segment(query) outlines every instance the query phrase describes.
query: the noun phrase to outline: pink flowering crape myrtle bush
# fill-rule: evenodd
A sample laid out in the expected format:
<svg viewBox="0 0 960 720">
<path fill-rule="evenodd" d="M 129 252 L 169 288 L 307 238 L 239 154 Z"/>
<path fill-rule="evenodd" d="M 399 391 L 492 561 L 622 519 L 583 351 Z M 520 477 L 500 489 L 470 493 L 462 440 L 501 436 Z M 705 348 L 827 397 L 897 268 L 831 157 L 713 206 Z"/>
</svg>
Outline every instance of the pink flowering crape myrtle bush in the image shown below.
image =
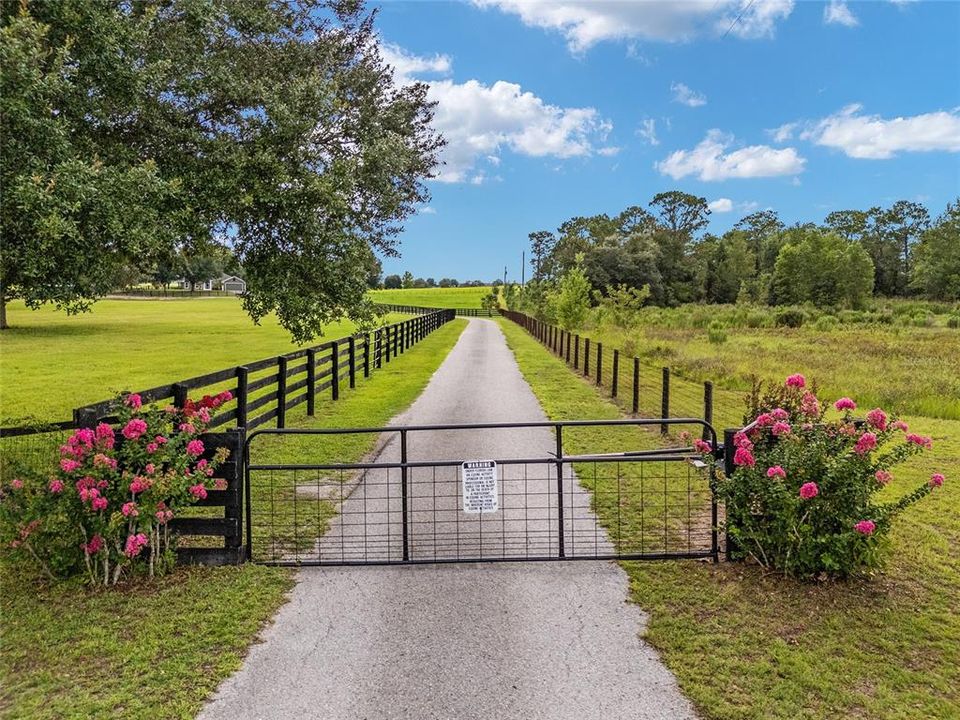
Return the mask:
<svg viewBox="0 0 960 720">
<path fill-rule="evenodd" d="M 104 424 L 76 430 L 60 449 L 60 461 L 48 474 L 24 473 L 0 489 L 0 545 L 5 553 L 38 566 L 50 580 L 84 573 L 92 584 L 114 585 L 125 574 L 142 572 L 151 576 L 169 571 L 174 563 L 174 538 L 168 526 L 183 508 L 207 497 L 207 491 L 224 483 L 213 476 L 229 452 L 224 448 L 205 459 L 203 443 L 199 438 L 219 406 L 232 398 L 227 390 L 216 396 L 188 402 L 184 408 L 143 407 L 139 394 L 122 396 L 117 425 Z"/>
<path fill-rule="evenodd" d="M 893 468 L 932 445 L 930 438 L 909 433 L 908 425 L 878 408 L 866 412 L 864 420 L 855 419 L 856 404 L 851 398 L 841 398 L 832 405 L 841 418 L 827 421 L 827 409 L 801 375 L 791 375 L 785 383 L 764 393 L 759 384 L 750 396 L 746 427 L 735 436 L 734 472 L 729 478 L 720 473 L 716 491 L 726 507 L 726 530 L 737 555 L 798 578 L 843 577 L 859 574 L 880 564 L 891 524 L 899 513 L 943 484 L 943 474 L 935 473 L 926 484 L 892 502 L 879 502 L 876 496 L 893 478 Z M 714 462 L 707 447 L 702 449 L 709 462 Z"/>
</svg>

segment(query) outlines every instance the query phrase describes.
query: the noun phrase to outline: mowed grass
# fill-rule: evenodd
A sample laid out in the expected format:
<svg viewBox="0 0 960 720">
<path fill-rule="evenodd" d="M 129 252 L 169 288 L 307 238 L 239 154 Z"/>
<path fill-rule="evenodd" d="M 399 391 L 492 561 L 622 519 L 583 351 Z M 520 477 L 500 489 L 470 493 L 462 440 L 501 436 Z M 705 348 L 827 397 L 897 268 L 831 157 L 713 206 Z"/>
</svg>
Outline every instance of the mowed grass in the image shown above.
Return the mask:
<svg viewBox="0 0 960 720">
<path fill-rule="evenodd" d="M 477 287 L 374 290 L 370 293 L 375 302 L 426 307 L 449 308 L 471 308 L 480 309 L 482 300 L 493 289 L 489 286 Z"/>
<path fill-rule="evenodd" d="M 94 590 L 72 583 L 48 587 L 15 575 L 9 566 L 0 569 L 0 717 L 45 720 L 68 718 L 164 719 L 193 717 L 220 683 L 240 666 L 247 647 L 280 605 L 293 584 L 293 572 L 250 564 L 238 567 L 214 568 L 180 568 L 169 577 L 108 591 Z M 338 403 L 318 399 L 315 417 L 307 419 L 303 404 L 288 414 L 288 427 L 359 427 L 384 425 L 419 395 L 459 337 L 467 321 L 457 320 L 439 329 L 351 390 L 345 387 Z M 377 437 L 372 435 L 346 435 L 323 439 L 262 437 L 252 448 L 253 460 L 355 462 L 370 450 Z M 251 477 L 257 551 L 262 552 L 270 539 L 256 523 L 265 516 L 269 494 L 289 500 L 293 485 L 291 476 Z M 318 525 L 310 515 L 294 522 L 282 500 L 273 506 L 275 539 L 288 542 L 294 534 L 313 540 L 336 509 L 326 502 Z"/>
<path fill-rule="evenodd" d="M 284 353 L 300 347 L 290 341 L 290 335 L 270 316 L 255 326 L 234 296 L 225 298 L 104 300 L 94 304 L 92 312 L 72 316 L 47 308 L 31 312 L 19 300 L 8 306 L 9 329 L 0 333 L 0 418 L 8 419 L 29 416 L 45 421 L 68 420 L 74 407 L 106 399 L 123 390 L 140 390 Z M 326 340 L 348 335 L 355 330 L 352 324 L 342 322 L 324 328 Z"/>
<path fill-rule="evenodd" d="M 956 604 L 960 589 L 960 421 L 907 416 L 913 430 L 934 437 L 934 449 L 900 469 L 887 491 L 892 498 L 925 482 L 935 470 L 948 476 L 944 487 L 903 514 L 892 535 L 892 554 L 888 567 L 869 581 L 811 584 L 790 581 L 743 564 L 687 561 L 623 563 L 630 577 L 631 599 L 651 614 L 646 635 L 705 719 L 775 718 L 886 718 L 899 720 L 960 717 L 960 616 Z M 581 380 L 514 323 L 500 321 L 522 371 L 551 419 L 615 418 L 622 412 L 591 383 Z M 633 448 L 651 448 L 662 442 L 658 434 L 635 430 L 631 437 L 591 429 L 565 435 L 568 452 L 621 452 L 630 441 Z M 718 390 L 716 426 L 734 426 L 743 414 L 742 392 Z M 784 365 L 774 368 L 778 379 L 794 368 Z M 614 523 L 601 504 L 601 521 Z M 757 362 L 774 364 L 760 356 Z"/>
</svg>

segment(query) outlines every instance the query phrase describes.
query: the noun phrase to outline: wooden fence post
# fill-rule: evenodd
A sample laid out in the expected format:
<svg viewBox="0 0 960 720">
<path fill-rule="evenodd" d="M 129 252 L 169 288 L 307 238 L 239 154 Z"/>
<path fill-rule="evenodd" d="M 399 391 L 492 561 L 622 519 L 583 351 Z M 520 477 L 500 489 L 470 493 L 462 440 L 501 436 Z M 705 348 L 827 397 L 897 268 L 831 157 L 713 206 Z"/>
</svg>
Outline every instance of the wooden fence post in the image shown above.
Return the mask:
<svg viewBox="0 0 960 720">
<path fill-rule="evenodd" d="M 315 401 L 316 383 L 315 379 L 316 359 L 316 350 L 312 348 L 307 350 L 307 415 L 313 417 L 315 413 Z"/>
<path fill-rule="evenodd" d="M 574 369 L 579 371 L 580 342 L 580 337 L 578 333 L 575 337 L 574 350 Z"/>
<path fill-rule="evenodd" d="M 355 337 L 352 335 L 349 339 L 349 384 L 350 389 L 355 389 L 356 369 L 356 356 Z"/>
<path fill-rule="evenodd" d="M 176 383 L 172 385 L 173 397 L 173 403 L 174 407 L 179 408 L 185 407 L 188 397 L 188 390 L 187 386 L 181 383 Z"/>
<path fill-rule="evenodd" d="M 670 406 L 670 367 L 662 367 L 662 384 L 661 415 L 662 418 L 669 418 Z M 667 434 L 668 430 L 668 425 L 662 422 L 661 427 L 661 434 Z"/>
<path fill-rule="evenodd" d="M 285 428 L 286 398 L 287 358 L 280 355 L 277 359 L 278 368 L 277 379 L 277 411 L 276 424 L 277 428 Z"/>
<path fill-rule="evenodd" d="M 613 354 L 612 377 L 612 397 L 617 399 L 619 380 L 618 376 L 619 374 L 619 350 L 615 348 Z"/>
<path fill-rule="evenodd" d="M 247 408 L 248 402 L 248 370 L 245 366 L 236 367 L 237 385 L 236 408 L 237 422 L 237 426 L 241 428 L 245 428 L 248 420 L 248 412 Z"/>
<path fill-rule="evenodd" d="M 571 335 L 568 331 L 566 337 L 565 360 L 568 365 L 570 364 L 571 354 L 570 355 L 571 345 Z"/>
<path fill-rule="evenodd" d="M 370 372 L 370 337 L 369 333 L 364 333 L 363 354 L 363 370 L 364 378 L 369 378 Z"/>
<path fill-rule="evenodd" d="M 331 399 L 336 402 L 339 398 L 339 377 L 340 373 L 339 362 L 339 346 L 337 341 L 332 341 L 331 346 Z"/>
<path fill-rule="evenodd" d="M 583 374 L 588 377 L 590 373 L 590 339 L 585 337 L 584 342 L 584 353 Z"/>
<path fill-rule="evenodd" d="M 391 356 L 391 345 L 392 341 L 391 336 L 391 326 L 388 325 L 384 328 L 386 336 L 385 341 L 385 362 L 389 364 Z"/>
<path fill-rule="evenodd" d="M 602 343 L 598 342 L 597 345 L 597 357 L 596 380 L 596 385 L 601 387 L 602 383 L 602 350 L 603 348 Z"/>
<path fill-rule="evenodd" d="M 633 394 L 632 411 L 634 415 L 639 415 L 639 386 L 640 362 L 638 357 L 633 357 Z"/>
<path fill-rule="evenodd" d="M 704 384 L 704 421 L 712 426 L 713 422 L 713 383 L 707 380 Z M 707 428 L 703 429 L 702 439 L 706 441 L 710 439 L 710 434 Z"/>
</svg>

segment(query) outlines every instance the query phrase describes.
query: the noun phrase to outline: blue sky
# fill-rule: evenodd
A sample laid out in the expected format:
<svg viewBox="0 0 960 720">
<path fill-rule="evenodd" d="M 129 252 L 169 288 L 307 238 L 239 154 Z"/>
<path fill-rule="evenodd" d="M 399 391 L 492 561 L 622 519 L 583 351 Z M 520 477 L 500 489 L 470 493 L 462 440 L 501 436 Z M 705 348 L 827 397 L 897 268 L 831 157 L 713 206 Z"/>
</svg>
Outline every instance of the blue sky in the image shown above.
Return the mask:
<svg viewBox="0 0 960 720">
<path fill-rule="evenodd" d="M 439 104 L 435 124 L 449 141 L 439 179 L 429 182 L 433 200 L 406 223 L 399 247 L 403 257 L 384 261 L 385 273 L 410 271 L 419 276 L 493 279 L 504 272 L 517 281 L 529 231 L 555 228 L 569 216 L 615 213 L 632 204 L 646 205 L 657 192 L 678 189 L 706 197 L 713 204 L 710 231 L 723 232 L 754 209 L 774 208 L 785 222 L 820 221 L 832 210 L 887 205 L 900 198 L 924 202 L 936 216 L 960 190 L 960 2 L 793 2 L 789 0 L 694 0 L 683 2 L 589 2 L 582 0 L 476 0 L 472 2 L 388 2 L 380 5 L 378 28 L 399 82 L 426 81 Z"/>
</svg>

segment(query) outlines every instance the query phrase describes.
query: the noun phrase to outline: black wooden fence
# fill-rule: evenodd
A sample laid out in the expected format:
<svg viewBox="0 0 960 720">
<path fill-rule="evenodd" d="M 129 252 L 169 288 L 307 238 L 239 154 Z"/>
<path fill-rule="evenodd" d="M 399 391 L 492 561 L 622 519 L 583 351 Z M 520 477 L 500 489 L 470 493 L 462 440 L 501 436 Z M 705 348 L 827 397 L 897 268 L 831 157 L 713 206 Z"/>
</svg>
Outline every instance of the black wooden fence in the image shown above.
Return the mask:
<svg viewBox="0 0 960 720">
<path fill-rule="evenodd" d="M 211 457 L 219 447 L 229 447 L 230 455 L 217 474 L 228 483 L 225 490 L 208 490 L 207 498 L 194 504 L 199 508 L 222 508 L 222 512 L 192 511 L 193 516 L 171 520 L 171 529 L 181 536 L 215 538 L 216 547 L 208 541 L 187 541 L 177 550 L 180 562 L 207 564 L 237 563 L 244 559 L 242 536 L 243 451 L 245 432 L 274 420 L 277 428 L 285 428 L 287 411 L 306 402 L 306 413 L 313 416 L 318 395 L 328 392 L 330 401 L 338 401 L 343 383 L 354 389 L 358 380 L 367 377 L 456 316 L 453 311 L 432 309 L 427 313 L 365 333 L 329 341 L 313 347 L 167 384 L 139 392 L 143 403 L 166 402 L 183 408 L 189 395 L 215 394 L 229 389 L 234 397 L 224 405 L 210 424 L 211 428 L 231 424 L 236 428 L 202 434 L 206 457 Z M 79 427 L 92 427 L 102 420 L 114 420 L 118 400 L 112 399 L 74 409 L 74 419 L 40 426 L 0 429 L 4 458 L 43 468 L 55 461 L 57 448 L 65 439 L 65 433 Z"/>
<path fill-rule="evenodd" d="M 370 333 L 362 333 L 334 340 L 312 347 L 140 391 L 143 403 L 167 401 L 177 407 L 183 407 L 189 394 L 199 395 L 230 391 L 235 398 L 224 405 L 210 424 L 211 429 L 229 424 L 251 430 L 273 420 L 278 428 L 285 428 L 287 411 L 306 402 L 307 415 L 313 415 L 317 396 L 329 390 L 329 400 L 338 401 L 343 383 L 354 389 L 359 378 L 368 378 L 373 371 L 392 360 L 454 317 L 450 310 L 434 311 L 380 328 Z M 114 413 L 117 400 L 111 399 L 74 409 L 72 427 L 91 427 Z"/>
<path fill-rule="evenodd" d="M 374 305 L 379 309 L 386 312 L 393 312 L 411 314 L 427 314 L 436 312 L 436 308 L 405 305 L 384 303 L 378 303 Z M 460 317 L 495 317 L 500 315 L 502 312 L 496 309 L 480 308 L 456 308 L 449 310 Z"/>
<path fill-rule="evenodd" d="M 707 381 L 699 385 L 684 381 L 680 387 L 671 387 L 672 372 L 669 366 L 655 369 L 643 364 L 639 358 L 624 356 L 618 348 L 605 348 L 603 344 L 518 312 L 503 309 L 501 315 L 520 325 L 570 366 L 600 387 L 608 389 L 611 397 L 635 416 L 644 415 L 663 418 L 676 417 L 702 417 L 707 424 L 713 424 L 713 383 Z M 669 429 L 667 423 L 660 426 L 661 434 L 667 434 Z"/>
</svg>

